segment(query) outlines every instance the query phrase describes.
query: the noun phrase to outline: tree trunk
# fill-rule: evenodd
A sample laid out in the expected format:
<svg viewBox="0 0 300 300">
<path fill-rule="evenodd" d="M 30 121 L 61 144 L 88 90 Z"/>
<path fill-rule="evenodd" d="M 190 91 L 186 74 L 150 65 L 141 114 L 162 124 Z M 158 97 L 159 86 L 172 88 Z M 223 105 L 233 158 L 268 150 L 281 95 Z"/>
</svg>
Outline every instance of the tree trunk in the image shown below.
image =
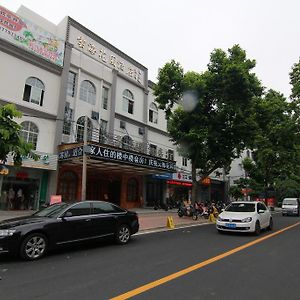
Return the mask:
<svg viewBox="0 0 300 300">
<path fill-rule="evenodd" d="M 196 172 L 196 168 L 192 160 L 192 198 L 191 200 L 193 204 L 197 201 L 197 195 L 198 197 L 197 190 L 197 185 Z"/>
</svg>

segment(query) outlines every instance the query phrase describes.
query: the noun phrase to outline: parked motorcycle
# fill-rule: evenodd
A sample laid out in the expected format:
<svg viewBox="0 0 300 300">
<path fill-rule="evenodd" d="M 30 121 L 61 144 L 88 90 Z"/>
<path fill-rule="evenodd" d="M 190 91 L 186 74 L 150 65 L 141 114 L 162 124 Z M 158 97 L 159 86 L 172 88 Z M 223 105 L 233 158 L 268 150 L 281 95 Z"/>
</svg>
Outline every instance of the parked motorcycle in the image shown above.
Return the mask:
<svg viewBox="0 0 300 300">
<path fill-rule="evenodd" d="M 195 206 L 189 205 L 191 206 L 187 206 L 187 207 L 182 205 L 182 206 L 179 207 L 177 212 L 179 217 L 188 216 L 188 217 L 192 217 L 194 219 L 192 220 L 197 220 L 198 216 L 198 214 L 194 207 Z"/>
</svg>

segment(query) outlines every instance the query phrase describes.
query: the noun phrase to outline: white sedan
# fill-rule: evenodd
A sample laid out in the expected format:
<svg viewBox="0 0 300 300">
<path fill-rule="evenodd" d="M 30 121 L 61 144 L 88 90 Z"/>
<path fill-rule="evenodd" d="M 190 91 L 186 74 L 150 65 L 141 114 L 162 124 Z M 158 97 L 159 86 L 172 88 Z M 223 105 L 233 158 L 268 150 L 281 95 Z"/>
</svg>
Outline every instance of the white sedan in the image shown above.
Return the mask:
<svg viewBox="0 0 300 300">
<path fill-rule="evenodd" d="M 272 216 L 269 210 L 263 202 L 239 201 L 241 202 L 233 202 L 225 208 L 225 210 L 219 215 L 216 223 L 216 227 L 219 232 L 225 232 L 223 231 L 234 232 L 252 232 L 259 236 L 261 229 L 265 228 L 272 231 L 273 225 L 273 221 Z"/>
</svg>

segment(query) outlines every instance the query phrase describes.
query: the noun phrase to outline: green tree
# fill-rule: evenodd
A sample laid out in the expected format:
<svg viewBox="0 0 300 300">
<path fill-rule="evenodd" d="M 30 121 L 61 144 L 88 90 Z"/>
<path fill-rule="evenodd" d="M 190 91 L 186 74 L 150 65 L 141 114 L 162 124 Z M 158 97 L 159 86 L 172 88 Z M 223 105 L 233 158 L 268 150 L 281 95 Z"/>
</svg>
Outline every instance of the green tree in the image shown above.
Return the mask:
<svg viewBox="0 0 300 300">
<path fill-rule="evenodd" d="M 292 93 L 291 97 L 293 100 L 297 100 L 300 101 L 300 60 L 299 58 L 299 62 L 294 64 L 292 68 L 292 70 L 290 74 L 290 83 L 292 86 Z"/>
<path fill-rule="evenodd" d="M 258 125 L 255 140 L 255 148 L 253 160 L 247 158 L 243 162 L 243 166 L 250 179 L 249 184 L 250 188 L 260 194 L 264 194 L 267 198 L 271 194 L 277 193 L 281 197 L 285 192 L 291 194 L 292 188 L 287 188 L 289 186 L 295 186 L 297 181 L 295 179 L 299 173 L 300 153 L 299 127 L 298 116 L 295 110 L 295 106 L 293 102 L 288 102 L 283 95 L 273 90 L 269 90 L 261 99 L 257 99 L 256 106 L 256 121 Z M 283 188 L 286 185 L 286 189 Z"/>
<path fill-rule="evenodd" d="M 213 50 L 207 70 L 203 73 L 189 72 L 185 73 L 179 63 L 172 61 L 159 70 L 158 81 L 154 88 L 154 93 L 160 108 L 165 110 L 168 121 L 168 131 L 173 142 L 179 146 L 180 153 L 191 160 L 193 185 L 192 198 L 195 202 L 197 195 L 197 183 L 196 178 L 197 172 L 203 178 L 208 176 L 218 168 L 228 167 L 234 158 L 238 157 L 244 148 L 251 145 L 253 140 L 252 135 L 256 127 L 254 119 L 253 99 L 262 94 L 262 88 L 260 82 L 252 71 L 255 66 L 255 61 L 247 59 L 246 52 L 236 45 L 226 52 L 220 49 Z"/>
<path fill-rule="evenodd" d="M 7 105 L 0 107 L 0 159 L 2 162 L 6 162 L 9 152 L 13 157 L 14 163 L 17 167 L 22 165 L 22 156 L 27 156 L 38 160 L 38 156 L 32 152 L 32 144 L 27 143 L 21 138 L 19 134 L 22 127 L 12 119 L 19 118 L 23 115 L 18 111 L 17 112 L 15 105 L 11 104 L 7 104 Z"/>
</svg>

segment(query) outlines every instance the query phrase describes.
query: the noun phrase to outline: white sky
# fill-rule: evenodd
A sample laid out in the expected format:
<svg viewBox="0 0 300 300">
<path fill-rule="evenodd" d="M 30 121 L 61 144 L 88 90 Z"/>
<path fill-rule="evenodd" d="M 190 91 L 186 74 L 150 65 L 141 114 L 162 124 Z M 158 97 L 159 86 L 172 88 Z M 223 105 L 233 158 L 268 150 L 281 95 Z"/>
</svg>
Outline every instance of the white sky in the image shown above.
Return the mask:
<svg viewBox="0 0 300 300">
<path fill-rule="evenodd" d="M 83 1 L 57 0 L 44 1 L 38 0 L 0 0 L 1 5 L 15 12 L 22 4 L 57 25 L 67 14 L 148 68 L 149 72 L 149 80 L 156 81 L 158 69 L 172 59 L 180 62 L 185 70 L 204 71 L 209 60 L 209 56 L 214 48 L 221 48 L 226 50 L 234 44 L 238 44 L 247 51 L 248 57 L 256 59 L 257 63 L 255 71 L 265 87 L 277 90 L 288 96 L 290 95 L 289 73 L 293 64 L 299 61 L 300 53 L 300 0 L 152 0 L 148 1 L 142 0 L 87 0 Z"/>
</svg>

